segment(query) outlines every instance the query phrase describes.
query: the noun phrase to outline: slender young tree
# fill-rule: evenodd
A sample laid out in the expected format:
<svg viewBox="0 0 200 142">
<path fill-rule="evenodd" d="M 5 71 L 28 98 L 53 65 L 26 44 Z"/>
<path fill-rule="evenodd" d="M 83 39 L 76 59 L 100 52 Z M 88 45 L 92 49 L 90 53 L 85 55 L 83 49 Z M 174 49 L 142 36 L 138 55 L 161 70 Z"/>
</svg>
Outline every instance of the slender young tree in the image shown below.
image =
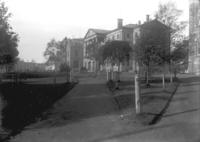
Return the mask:
<svg viewBox="0 0 200 142">
<path fill-rule="evenodd" d="M 146 69 L 146 85 L 150 87 L 149 78 L 150 65 L 155 65 L 164 66 L 165 62 L 168 60 L 169 56 L 169 28 L 166 26 L 160 23 L 156 20 L 154 20 L 149 23 L 145 24 L 144 25 L 140 27 L 140 36 L 136 39 L 136 43 L 134 46 L 135 53 L 137 61 L 139 61 L 140 66 Z"/>
<path fill-rule="evenodd" d="M 61 41 L 56 41 L 55 39 L 51 39 L 47 44 L 47 46 L 45 50 L 44 54 L 43 54 L 46 59 L 46 64 L 52 65 L 50 64 L 52 64 L 56 65 L 56 69 L 59 69 L 57 68 L 61 65 L 60 64 L 65 62 L 67 53 L 66 54 L 67 50 L 66 52 L 67 42 L 67 38 L 65 38 Z"/>
</svg>

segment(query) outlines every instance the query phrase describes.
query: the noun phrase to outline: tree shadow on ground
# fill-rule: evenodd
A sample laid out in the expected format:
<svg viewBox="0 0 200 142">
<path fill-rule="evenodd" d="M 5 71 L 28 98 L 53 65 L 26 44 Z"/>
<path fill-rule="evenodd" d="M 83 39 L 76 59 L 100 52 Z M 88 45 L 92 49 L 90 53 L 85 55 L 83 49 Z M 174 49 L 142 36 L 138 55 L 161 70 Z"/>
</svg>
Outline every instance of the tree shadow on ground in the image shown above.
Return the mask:
<svg viewBox="0 0 200 142">
<path fill-rule="evenodd" d="M 169 117 L 177 115 L 180 115 L 186 113 L 194 112 L 199 110 L 200 108 L 193 108 L 195 109 L 184 110 L 186 111 L 177 112 L 169 114 L 166 114 L 162 117 Z"/>
<path fill-rule="evenodd" d="M 10 131 L 10 135 L 14 135 L 18 133 L 26 126 L 38 120 L 38 119 L 42 119 L 42 113 L 48 109 L 58 100 L 64 96 L 67 92 L 73 88 L 75 84 L 68 83 L 56 84 L 31 84 L 17 83 L 13 83 L 7 82 L 9 83 L 4 83 L 0 85 L 1 95 L 1 97 L 5 103 L 6 104 L 2 111 L 2 127 Z"/>
<path fill-rule="evenodd" d="M 134 106 L 135 102 L 135 98 L 134 98 L 133 94 L 122 94 L 120 95 L 114 96 L 114 98 L 117 104 L 119 109 L 123 109 L 127 108 L 131 106 Z"/>
<path fill-rule="evenodd" d="M 119 112 L 119 106 L 120 104 L 120 109 L 124 109 L 131 105 L 133 102 L 132 95 L 128 94 L 124 96 L 114 96 L 110 94 L 108 94 L 108 90 L 106 89 L 105 91 L 105 84 L 78 84 L 76 89 L 73 89 L 69 96 L 61 100 L 56 103 L 54 108 L 45 113 L 45 116 L 43 116 L 45 119 L 32 127 L 28 127 L 31 129 L 48 128 L 54 127 L 58 127 L 82 121 L 82 120 L 91 118 L 113 114 L 118 114 Z M 78 92 L 85 89 L 87 89 L 81 94 Z M 119 104 L 118 105 L 116 100 L 120 100 Z"/>
<path fill-rule="evenodd" d="M 191 83 L 200 82 L 200 76 L 196 76 L 192 77 L 188 77 L 182 78 L 179 80 L 183 83 Z"/>
</svg>

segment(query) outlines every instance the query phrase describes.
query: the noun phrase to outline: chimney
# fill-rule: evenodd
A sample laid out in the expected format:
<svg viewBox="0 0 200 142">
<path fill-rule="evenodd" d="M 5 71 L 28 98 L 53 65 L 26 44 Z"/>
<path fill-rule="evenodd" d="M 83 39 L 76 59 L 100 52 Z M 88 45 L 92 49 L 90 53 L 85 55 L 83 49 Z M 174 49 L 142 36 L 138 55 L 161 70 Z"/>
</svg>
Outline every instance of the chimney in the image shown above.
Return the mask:
<svg viewBox="0 0 200 142">
<path fill-rule="evenodd" d="M 141 25 L 141 21 L 139 19 L 138 24 L 139 25 Z"/>
<path fill-rule="evenodd" d="M 123 26 L 123 19 L 118 19 L 118 24 L 117 22 L 118 26 L 117 28 L 122 28 Z"/>
<path fill-rule="evenodd" d="M 158 14 L 157 15 L 156 13 L 155 18 L 157 21 L 159 17 L 158 18 Z"/>
<path fill-rule="evenodd" d="M 150 15 L 146 15 L 146 22 L 149 22 L 150 20 Z"/>
</svg>

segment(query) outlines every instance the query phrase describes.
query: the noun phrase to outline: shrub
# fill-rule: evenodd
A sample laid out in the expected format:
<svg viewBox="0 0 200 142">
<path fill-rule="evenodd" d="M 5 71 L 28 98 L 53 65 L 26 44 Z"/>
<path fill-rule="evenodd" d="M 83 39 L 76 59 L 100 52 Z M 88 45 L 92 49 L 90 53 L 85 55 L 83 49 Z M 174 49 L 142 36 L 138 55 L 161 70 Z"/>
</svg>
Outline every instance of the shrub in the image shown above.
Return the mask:
<svg viewBox="0 0 200 142">
<path fill-rule="evenodd" d="M 61 63 L 59 67 L 59 71 L 62 72 L 69 72 L 70 70 L 70 68 L 67 63 Z"/>
</svg>

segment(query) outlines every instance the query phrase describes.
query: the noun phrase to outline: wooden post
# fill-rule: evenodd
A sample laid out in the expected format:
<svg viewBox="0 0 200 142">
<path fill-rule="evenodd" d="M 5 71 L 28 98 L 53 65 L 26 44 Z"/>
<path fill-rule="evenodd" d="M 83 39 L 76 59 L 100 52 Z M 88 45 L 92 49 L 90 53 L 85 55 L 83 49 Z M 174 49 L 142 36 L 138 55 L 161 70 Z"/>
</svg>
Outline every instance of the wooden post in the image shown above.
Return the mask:
<svg viewBox="0 0 200 142">
<path fill-rule="evenodd" d="M 135 74 L 135 104 L 136 114 L 140 114 L 141 112 L 141 108 L 140 105 L 141 107 L 140 98 L 140 90 L 139 79 L 139 75 L 137 71 Z"/>
<path fill-rule="evenodd" d="M 109 72 L 110 71 L 106 70 L 107 76 L 107 81 L 109 81 Z"/>
<path fill-rule="evenodd" d="M 173 79 L 172 66 L 172 61 L 170 59 L 170 66 L 169 64 L 170 72 L 170 83 L 173 83 Z"/>
<path fill-rule="evenodd" d="M 165 73 L 163 71 L 162 79 L 163 89 L 165 89 Z"/>
</svg>

